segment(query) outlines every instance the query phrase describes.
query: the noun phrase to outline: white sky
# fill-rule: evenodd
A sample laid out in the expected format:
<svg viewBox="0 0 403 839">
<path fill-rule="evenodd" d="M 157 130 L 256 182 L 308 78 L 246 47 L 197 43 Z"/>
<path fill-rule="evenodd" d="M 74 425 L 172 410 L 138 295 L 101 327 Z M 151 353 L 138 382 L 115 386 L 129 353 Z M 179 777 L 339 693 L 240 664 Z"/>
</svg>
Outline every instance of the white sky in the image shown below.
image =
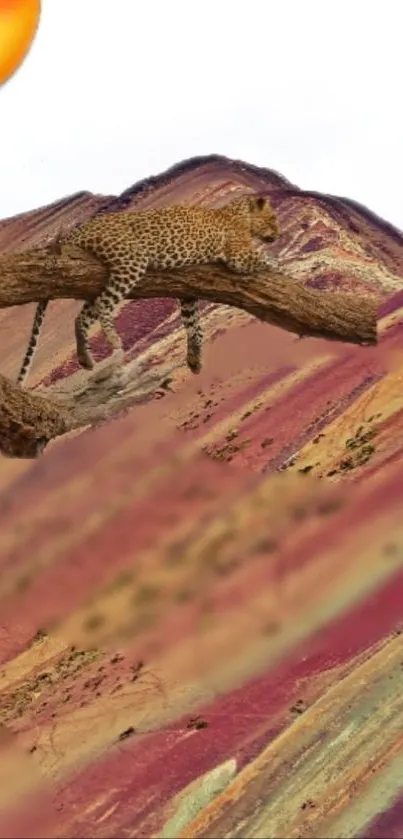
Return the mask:
<svg viewBox="0 0 403 839">
<path fill-rule="evenodd" d="M 85 189 L 98 193 L 119 193 L 139 179 L 154 174 L 183 159 L 200 154 L 217 153 L 275 169 L 301 187 L 351 197 L 403 229 L 402 5 L 399 0 L 242 0 L 43 0 L 41 21 L 35 42 L 22 68 L 0 91 L 0 219 Z"/>
</svg>

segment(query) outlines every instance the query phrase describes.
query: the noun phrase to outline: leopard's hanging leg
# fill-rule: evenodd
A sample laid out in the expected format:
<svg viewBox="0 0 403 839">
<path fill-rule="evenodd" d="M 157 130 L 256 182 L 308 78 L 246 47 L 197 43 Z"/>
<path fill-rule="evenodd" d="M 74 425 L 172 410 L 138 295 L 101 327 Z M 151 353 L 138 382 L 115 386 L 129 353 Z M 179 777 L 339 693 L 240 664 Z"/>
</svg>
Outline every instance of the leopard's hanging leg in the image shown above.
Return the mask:
<svg viewBox="0 0 403 839">
<path fill-rule="evenodd" d="M 195 374 L 201 373 L 201 360 L 203 337 L 198 304 L 198 300 L 194 298 L 182 298 L 180 302 L 182 322 L 186 331 L 187 341 L 187 364 L 190 370 Z"/>
<path fill-rule="evenodd" d="M 88 344 L 89 329 L 99 319 L 102 332 L 116 355 L 123 360 L 123 344 L 115 326 L 114 320 L 118 306 L 127 298 L 131 290 L 140 280 L 145 272 L 147 265 L 145 258 L 137 257 L 128 251 L 126 258 L 120 253 L 110 270 L 108 283 L 99 296 L 93 301 L 85 303 L 75 321 L 75 328 L 78 362 L 84 369 L 93 369 L 94 363 Z"/>
</svg>

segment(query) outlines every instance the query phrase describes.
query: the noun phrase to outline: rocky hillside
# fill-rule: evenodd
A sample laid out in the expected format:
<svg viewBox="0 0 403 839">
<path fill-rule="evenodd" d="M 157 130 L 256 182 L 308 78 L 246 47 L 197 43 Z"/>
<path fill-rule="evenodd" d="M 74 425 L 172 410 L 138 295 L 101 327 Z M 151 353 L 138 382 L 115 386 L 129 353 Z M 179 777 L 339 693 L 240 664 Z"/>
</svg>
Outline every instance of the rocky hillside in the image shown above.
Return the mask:
<svg viewBox="0 0 403 839">
<path fill-rule="evenodd" d="M 403 717 L 403 513 L 401 500 L 403 437 L 403 234 L 353 201 L 302 191 L 275 172 L 214 156 L 185 162 L 114 197 L 81 193 L 39 210 L 0 222 L 0 250 L 17 250 L 39 244 L 99 211 L 185 202 L 218 205 L 236 192 L 266 190 L 278 212 L 282 233 L 273 250 L 289 273 L 316 287 L 382 294 L 378 347 L 352 347 L 292 336 L 234 309 L 205 304 L 203 317 L 207 346 L 202 375 L 193 378 L 183 364 L 173 374 L 172 388 L 110 422 L 54 441 L 37 462 L 0 459 L 0 724 L 0 836 L 136 836 L 401 836 L 403 787 L 400 758 Z M 129 360 L 138 356 L 151 370 L 184 360 L 184 338 L 173 301 L 151 300 L 126 304 L 118 320 Z M 32 376 L 33 383 L 85 377 L 75 364 L 73 339 L 73 302 L 52 303 Z M 15 376 L 33 313 L 30 307 L 0 312 L 3 374 Z M 105 346 L 96 340 L 99 358 Z"/>
</svg>

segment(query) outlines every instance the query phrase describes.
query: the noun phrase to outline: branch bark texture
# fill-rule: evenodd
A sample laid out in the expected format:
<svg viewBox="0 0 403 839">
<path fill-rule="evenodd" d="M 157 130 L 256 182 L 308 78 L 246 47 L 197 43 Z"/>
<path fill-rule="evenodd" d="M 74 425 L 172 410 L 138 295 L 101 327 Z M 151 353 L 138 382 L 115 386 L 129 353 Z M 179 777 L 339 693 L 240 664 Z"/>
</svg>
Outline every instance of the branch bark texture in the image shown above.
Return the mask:
<svg viewBox="0 0 403 839">
<path fill-rule="evenodd" d="M 241 308 L 263 321 L 271 323 L 302 336 L 313 336 L 355 344 L 377 344 L 377 300 L 363 296 L 312 290 L 285 274 L 267 269 L 248 275 L 238 276 L 224 266 L 210 265 L 185 268 L 172 271 L 149 271 L 130 295 L 134 299 L 157 297 L 194 297 Z M 107 269 L 101 262 L 81 249 L 67 245 L 51 246 L 0 256 L 0 308 L 48 299 L 69 298 L 80 300 L 96 298 L 107 282 Z"/>
</svg>

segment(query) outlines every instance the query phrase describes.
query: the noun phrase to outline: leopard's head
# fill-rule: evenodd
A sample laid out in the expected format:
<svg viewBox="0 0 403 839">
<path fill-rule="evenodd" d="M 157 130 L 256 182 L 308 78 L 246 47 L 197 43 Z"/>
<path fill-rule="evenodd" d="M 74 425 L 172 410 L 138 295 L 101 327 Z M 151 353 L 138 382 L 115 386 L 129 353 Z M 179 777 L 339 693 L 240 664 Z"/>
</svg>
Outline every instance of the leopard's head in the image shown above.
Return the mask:
<svg viewBox="0 0 403 839">
<path fill-rule="evenodd" d="M 259 196 L 250 196 L 248 198 L 251 221 L 251 231 L 252 235 L 266 242 L 273 242 L 279 237 L 280 233 L 277 218 L 268 198 Z"/>
</svg>

